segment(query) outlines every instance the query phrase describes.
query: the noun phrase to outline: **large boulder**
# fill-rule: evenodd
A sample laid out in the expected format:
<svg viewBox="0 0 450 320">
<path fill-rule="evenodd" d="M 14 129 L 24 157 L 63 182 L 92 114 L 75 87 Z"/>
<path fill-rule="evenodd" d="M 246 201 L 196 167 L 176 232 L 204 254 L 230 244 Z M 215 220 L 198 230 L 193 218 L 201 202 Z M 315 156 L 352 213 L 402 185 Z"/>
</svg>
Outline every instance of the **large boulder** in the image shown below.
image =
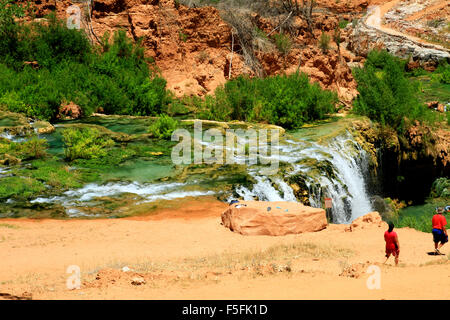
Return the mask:
<svg viewBox="0 0 450 320">
<path fill-rule="evenodd" d="M 306 206 L 300 203 L 288 202 L 281 201 L 277 202 L 261 201 L 239 201 L 241 202 L 230 205 L 229 208 L 222 213 L 222 221 L 224 226 L 235 232 L 245 235 L 268 235 L 277 236 L 289 234 L 294 234 L 319 231 L 327 227 L 326 213 L 323 209 Z"/>
</svg>

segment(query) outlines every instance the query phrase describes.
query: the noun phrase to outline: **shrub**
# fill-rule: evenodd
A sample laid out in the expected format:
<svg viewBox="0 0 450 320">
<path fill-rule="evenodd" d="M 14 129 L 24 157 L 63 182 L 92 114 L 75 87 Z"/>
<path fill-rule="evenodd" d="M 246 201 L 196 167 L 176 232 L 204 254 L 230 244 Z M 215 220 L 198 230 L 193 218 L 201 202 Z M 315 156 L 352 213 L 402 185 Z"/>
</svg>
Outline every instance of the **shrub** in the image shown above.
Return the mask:
<svg viewBox="0 0 450 320">
<path fill-rule="evenodd" d="M 144 57 L 144 50 L 139 41 L 135 44 L 128 38 L 123 30 L 116 31 L 111 40 L 106 32 L 99 47 L 93 47 L 83 30 L 68 29 L 63 22 L 50 15 L 47 23 L 35 23 L 24 25 L 14 18 L 15 33 L 0 33 L 0 37 L 15 37 L 15 46 L 11 45 L 6 49 L 0 49 L 0 105 L 5 106 L 12 111 L 24 113 L 28 116 L 45 120 L 56 119 L 62 101 L 72 101 L 81 107 L 83 114 L 87 116 L 101 107 L 108 114 L 157 115 L 164 111 L 171 98 L 166 89 L 166 81 L 149 68 L 150 59 Z M 39 67 L 24 64 L 25 61 L 36 61 Z M 0 21 L 5 21 L 5 12 L 2 10 Z M 0 9 L 9 0 L 1 0 Z M 7 17 L 15 17 L 12 12 Z"/>
<path fill-rule="evenodd" d="M 7 199 L 13 197 L 28 198 L 36 194 L 45 190 L 46 188 L 44 184 L 34 179 L 14 176 L 2 178 L 2 183 L 0 183 L 0 199 Z"/>
<path fill-rule="evenodd" d="M 275 41 L 275 44 L 277 48 L 283 55 L 287 55 L 289 52 L 292 46 L 292 41 L 288 35 L 281 33 L 279 34 L 275 34 L 273 37 Z"/>
<path fill-rule="evenodd" d="M 447 62 L 440 64 L 434 73 L 438 75 L 438 81 L 444 84 L 450 84 L 450 66 Z"/>
<path fill-rule="evenodd" d="M 415 120 L 423 121 L 428 119 L 427 110 L 425 106 L 419 101 L 419 93 L 418 86 L 413 82 L 406 78 L 403 71 L 404 63 L 398 59 L 390 55 L 384 51 L 371 51 L 368 56 L 364 68 L 354 68 L 354 76 L 357 82 L 359 94 L 354 104 L 354 111 L 358 114 L 365 115 L 383 125 L 388 125 L 402 133 L 409 123 Z"/>
<path fill-rule="evenodd" d="M 159 139 L 170 139 L 172 135 L 173 132 L 177 129 L 178 125 L 178 121 L 172 118 L 167 115 L 162 115 L 150 126 L 149 131 L 149 133 L 153 134 L 153 136 Z"/>
<path fill-rule="evenodd" d="M 342 20 L 340 20 L 339 23 L 339 28 L 343 29 L 344 28 L 348 25 L 349 21 L 344 19 Z"/>
<path fill-rule="evenodd" d="M 25 12 L 24 7 L 15 4 L 13 0 L 0 0 L 0 57 L 3 57 L 5 60 L 16 59 L 18 54 L 19 39 L 20 27 L 18 23 L 17 24 L 17 19 L 23 17 Z"/>
<path fill-rule="evenodd" d="M 430 196 L 434 198 L 443 197 L 443 198 L 448 197 L 450 197 L 450 179 L 449 179 L 445 177 L 442 177 L 435 180 L 432 185 Z"/>
<path fill-rule="evenodd" d="M 295 73 L 290 75 L 279 75 L 262 79 L 257 77 L 252 79 L 242 76 L 228 82 L 223 86 L 216 89 L 214 96 L 207 96 L 201 106 L 202 110 L 199 116 L 203 118 L 224 121 L 232 120 L 253 121 L 262 121 L 283 126 L 287 128 L 299 128 L 306 122 L 325 118 L 327 113 L 333 112 L 337 97 L 333 91 L 322 90 L 317 83 L 310 83 L 307 75 L 302 73 Z"/>
<path fill-rule="evenodd" d="M 8 142 L 0 144 L 0 151 L 2 155 L 7 153 L 23 160 L 36 159 L 44 158 L 47 154 L 48 142 L 44 139 L 39 139 L 36 137 L 34 137 L 29 140 L 24 142 Z"/>
<path fill-rule="evenodd" d="M 107 154 L 107 148 L 115 144 L 111 139 L 102 137 L 99 131 L 94 128 L 89 128 L 75 129 L 71 128 L 63 131 L 64 152 L 66 159 L 71 161 L 77 159 L 93 159 L 103 157 Z"/>
</svg>

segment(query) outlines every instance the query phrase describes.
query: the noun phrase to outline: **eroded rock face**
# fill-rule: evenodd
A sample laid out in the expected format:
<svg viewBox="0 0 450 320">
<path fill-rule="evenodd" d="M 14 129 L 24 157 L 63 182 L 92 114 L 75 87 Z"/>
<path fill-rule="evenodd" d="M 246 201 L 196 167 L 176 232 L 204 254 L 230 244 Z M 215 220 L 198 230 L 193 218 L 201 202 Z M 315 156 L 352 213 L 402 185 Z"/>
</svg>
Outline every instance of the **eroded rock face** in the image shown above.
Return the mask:
<svg viewBox="0 0 450 320">
<path fill-rule="evenodd" d="M 326 215 L 324 209 L 308 207 L 300 203 L 278 201 L 280 202 L 260 201 L 242 201 L 232 205 L 222 214 L 222 221 L 224 226 L 235 232 L 245 235 L 264 235 L 279 236 L 289 234 L 294 234 L 319 231 L 327 227 Z M 270 211 L 267 210 L 270 206 Z"/>
<path fill-rule="evenodd" d="M 228 80 L 244 74 L 254 76 L 254 72 L 244 58 L 238 40 L 234 36 L 234 49 L 231 53 L 232 35 L 232 27 L 222 19 L 218 10 L 213 7 L 187 7 L 174 0 L 94 0 L 91 25 L 95 36 L 91 35 L 92 40 L 99 39 L 107 32 L 112 36 L 115 31 L 121 29 L 126 30 L 127 36 L 135 40 L 141 39 L 146 55 L 153 58 L 157 67 L 167 82 L 167 88 L 174 92 L 177 97 L 188 95 L 202 96 L 213 93 L 216 88 Z M 271 41 L 266 41 L 265 46 L 270 46 L 269 50 L 256 49 L 255 54 L 265 75 L 271 75 L 295 72 L 301 63 L 300 71 L 307 73 L 313 81 L 318 82 L 323 88 L 337 91 L 341 101 L 350 102 L 356 95 L 356 84 L 353 78 L 348 63 L 357 63 L 357 58 L 343 51 L 339 60 L 335 47 L 331 48 L 328 54 L 322 53 L 317 47 L 317 41 L 322 31 L 331 34 L 340 20 L 333 14 L 320 12 L 315 14 L 314 35 L 308 33 L 306 21 L 298 17 L 294 18 L 293 27 L 296 31 L 292 35 L 292 41 L 304 49 L 293 47 L 287 56 L 282 55 Z M 36 3 L 39 20 L 53 9 L 59 18 L 67 19 L 66 8 L 74 3 L 67 1 L 52 2 L 45 0 Z M 257 22 L 258 27 L 268 33 L 280 23 L 277 19 L 267 19 L 256 15 L 252 18 Z M 354 10 L 358 11 L 365 6 L 365 0 L 356 0 Z M 333 1 L 326 0 L 324 5 L 334 6 Z M 345 41 L 346 35 L 344 31 L 342 36 Z"/>
</svg>

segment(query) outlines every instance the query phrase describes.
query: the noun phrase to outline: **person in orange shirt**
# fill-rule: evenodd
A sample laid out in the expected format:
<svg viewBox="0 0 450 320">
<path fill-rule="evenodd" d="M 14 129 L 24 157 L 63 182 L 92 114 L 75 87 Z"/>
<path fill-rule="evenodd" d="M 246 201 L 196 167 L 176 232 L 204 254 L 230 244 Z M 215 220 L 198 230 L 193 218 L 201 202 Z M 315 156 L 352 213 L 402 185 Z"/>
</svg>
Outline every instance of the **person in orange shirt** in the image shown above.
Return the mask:
<svg viewBox="0 0 450 320">
<path fill-rule="evenodd" d="M 441 253 L 439 249 L 446 243 L 448 242 L 448 236 L 447 231 L 445 225 L 446 227 L 447 222 L 445 217 L 443 214 L 444 211 L 443 208 L 437 208 L 437 213 L 433 216 L 432 221 L 432 228 L 433 239 L 435 246 L 435 253 L 440 255 Z"/>
<path fill-rule="evenodd" d="M 395 258 L 395 264 L 398 265 L 398 262 L 400 250 L 400 246 L 397 234 L 393 230 L 395 225 L 391 222 L 387 231 L 385 232 L 384 237 L 386 244 L 386 259 L 385 264 L 389 258 L 391 254 L 396 257 Z"/>
</svg>

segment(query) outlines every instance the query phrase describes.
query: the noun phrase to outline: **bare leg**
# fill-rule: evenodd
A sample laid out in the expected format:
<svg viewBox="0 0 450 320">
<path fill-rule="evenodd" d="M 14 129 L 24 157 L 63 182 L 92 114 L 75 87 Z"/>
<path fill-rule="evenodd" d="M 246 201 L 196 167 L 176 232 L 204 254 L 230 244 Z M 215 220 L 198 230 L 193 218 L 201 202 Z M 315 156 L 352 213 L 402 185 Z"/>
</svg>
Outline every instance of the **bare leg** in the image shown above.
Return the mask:
<svg viewBox="0 0 450 320">
<path fill-rule="evenodd" d="M 386 259 L 383 264 L 387 264 L 386 263 L 388 260 L 390 256 L 390 254 L 388 254 L 386 258 Z"/>
<path fill-rule="evenodd" d="M 397 267 L 399 260 L 399 255 L 398 253 L 395 257 L 395 264 Z"/>
</svg>

